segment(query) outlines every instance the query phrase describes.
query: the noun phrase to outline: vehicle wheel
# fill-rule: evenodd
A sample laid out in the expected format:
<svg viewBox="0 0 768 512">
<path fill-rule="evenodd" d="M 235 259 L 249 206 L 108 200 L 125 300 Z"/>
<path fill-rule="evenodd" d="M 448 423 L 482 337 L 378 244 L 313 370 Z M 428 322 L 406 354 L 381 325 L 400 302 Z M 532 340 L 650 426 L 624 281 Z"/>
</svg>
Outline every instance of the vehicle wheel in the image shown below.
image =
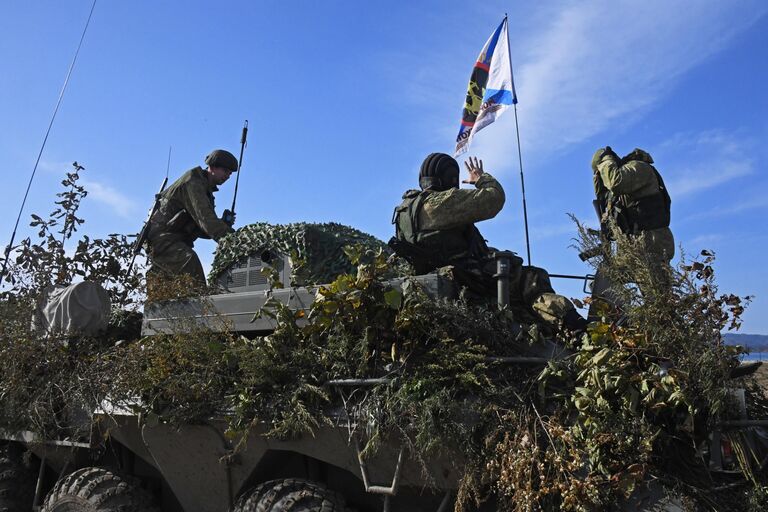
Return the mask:
<svg viewBox="0 0 768 512">
<path fill-rule="evenodd" d="M 299 479 L 284 479 L 264 482 L 241 495 L 233 507 L 232 512 L 347 512 L 343 496 L 319 484 Z"/>
<path fill-rule="evenodd" d="M 24 448 L 16 443 L 9 443 L 0 447 L 0 511 L 7 512 L 26 512 L 31 511 L 33 503 L 36 480 L 34 473 L 23 460 Z"/>
<path fill-rule="evenodd" d="M 60 479 L 48 495 L 42 508 L 42 512 L 109 512 L 140 512 L 155 511 L 150 496 L 144 491 L 117 474 L 105 469 L 96 467 L 88 467 L 76 471 Z"/>
<path fill-rule="evenodd" d="M 688 509 L 685 507 L 683 497 L 679 492 L 671 489 L 666 489 L 659 484 L 653 481 L 647 481 L 638 486 L 630 498 L 619 503 L 616 510 L 623 512 L 683 512 Z"/>
</svg>

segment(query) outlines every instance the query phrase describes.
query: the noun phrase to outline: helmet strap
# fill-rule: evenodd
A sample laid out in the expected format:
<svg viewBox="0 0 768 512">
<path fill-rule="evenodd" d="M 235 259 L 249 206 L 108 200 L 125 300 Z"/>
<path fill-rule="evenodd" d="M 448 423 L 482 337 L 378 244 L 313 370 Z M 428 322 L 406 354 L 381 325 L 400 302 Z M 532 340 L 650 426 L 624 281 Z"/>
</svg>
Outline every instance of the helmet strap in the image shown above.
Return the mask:
<svg viewBox="0 0 768 512">
<path fill-rule="evenodd" d="M 442 180 L 438 177 L 423 176 L 419 178 L 419 184 L 422 190 L 433 189 L 438 190 L 442 190 Z"/>
</svg>

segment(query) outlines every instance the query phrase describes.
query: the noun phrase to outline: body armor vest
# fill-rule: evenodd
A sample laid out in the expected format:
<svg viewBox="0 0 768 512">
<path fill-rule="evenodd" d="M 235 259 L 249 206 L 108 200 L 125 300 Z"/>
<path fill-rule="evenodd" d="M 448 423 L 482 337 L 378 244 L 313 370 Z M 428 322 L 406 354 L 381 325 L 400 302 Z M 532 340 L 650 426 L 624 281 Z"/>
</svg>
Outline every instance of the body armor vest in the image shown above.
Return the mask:
<svg viewBox="0 0 768 512">
<path fill-rule="evenodd" d="M 189 212 L 183 206 L 177 198 L 179 189 L 184 187 L 190 180 L 203 180 L 207 183 L 204 171 L 199 167 L 190 171 L 189 175 L 182 180 L 178 180 L 162 193 L 160 200 L 160 206 L 150 220 L 150 228 L 149 235 L 150 239 L 162 233 L 170 233 L 175 235 L 186 244 L 192 246 L 195 240 L 199 238 L 209 239 L 210 238 L 200 227 Z M 206 195 L 211 204 L 215 209 L 215 200 L 212 190 L 207 190 Z"/>
<path fill-rule="evenodd" d="M 396 228 L 396 235 L 391 244 L 396 253 L 413 264 L 417 274 L 422 274 L 444 266 L 451 265 L 468 270 L 480 267 L 484 259 L 489 258 L 490 252 L 482 236 L 473 224 L 442 230 L 423 230 L 419 224 L 419 214 L 428 195 L 436 192 L 411 190 L 404 194 L 402 203 L 395 209 L 392 221 Z"/>
<path fill-rule="evenodd" d="M 658 192 L 646 196 L 634 198 L 629 195 L 612 196 L 609 200 L 610 206 L 618 226 L 624 233 L 636 235 L 643 231 L 669 227 L 671 216 L 671 199 L 661 176 L 654 167 L 650 166 L 653 170 L 658 182 Z"/>
</svg>

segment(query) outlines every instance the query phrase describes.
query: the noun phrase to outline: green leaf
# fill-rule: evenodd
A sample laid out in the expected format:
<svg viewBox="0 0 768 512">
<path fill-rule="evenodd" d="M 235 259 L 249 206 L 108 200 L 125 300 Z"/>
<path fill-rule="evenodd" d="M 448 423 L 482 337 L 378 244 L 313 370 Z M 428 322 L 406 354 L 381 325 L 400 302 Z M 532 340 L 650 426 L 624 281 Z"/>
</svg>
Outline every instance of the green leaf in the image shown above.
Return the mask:
<svg viewBox="0 0 768 512">
<path fill-rule="evenodd" d="M 353 245 L 348 245 L 343 247 L 343 251 L 353 265 L 359 265 L 360 261 L 363 254 L 362 251 L 362 247 L 358 245 L 352 246 Z"/>
<path fill-rule="evenodd" d="M 321 303 L 323 310 L 324 313 L 328 314 L 332 314 L 336 312 L 339 308 L 338 304 L 336 301 L 330 300 L 326 300 Z"/>
<path fill-rule="evenodd" d="M 594 391 L 590 388 L 584 387 L 577 387 L 576 386 L 575 391 L 579 395 L 587 397 L 593 395 Z"/>
<path fill-rule="evenodd" d="M 591 399 L 584 397 L 578 397 L 574 399 L 574 404 L 579 411 L 586 411 L 590 407 L 593 402 Z"/>
<path fill-rule="evenodd" d="M 609 359 L 612 353 L 611 349 L 607 348 L 603 348 L 591 359 L 590 363 L 596 366 L 601 365 Z"/>
<path fill-rule="evenodd" d="M 397 310 L 399 309 L 402 303 L 402 295 L 400 291 L 396 289 L 392 289 L 384 293 L 384 298 L 387 305 L 391 308 Z"/>
</svg>

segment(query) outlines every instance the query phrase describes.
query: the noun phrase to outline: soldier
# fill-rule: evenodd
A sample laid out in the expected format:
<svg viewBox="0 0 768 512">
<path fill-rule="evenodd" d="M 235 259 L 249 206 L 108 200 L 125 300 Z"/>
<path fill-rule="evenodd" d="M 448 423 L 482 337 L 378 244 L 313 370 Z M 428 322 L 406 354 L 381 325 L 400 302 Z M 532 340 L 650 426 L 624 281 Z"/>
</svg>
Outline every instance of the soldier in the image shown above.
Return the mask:
<svg viewBox="0 0 768 512">
<path fill-rule="evenodd" d="M 505 204 L 505 193 L 500 183 L 483 169 L 482 161 L 472 157 L 465 163 L 469 178 L 462 182 L 474 185 L 475 189 L 459 189 L 459 164 L 447 154 L 432 153 L 424 161 L 420 170 L 419 183 L 421 190 L 409 190 L 403 196 L 403 201 L 394 211 L 393 220 L 397 235 L 389 242 L 396 253 L 412 263 L 417 274 L 423 274 L 451 264 L 459 280 L 470 289 L 486 296 L 493 296 L 495 267 L 492 253 L 474 223 L 495 217 Z M 554 293 L 547 274 L 543 269 L 522 265 L 522 259 L 518 258 L 511 282 L 511 302 L 549 323 L 562 321 L 567 328 L 576 331 L 583 331 L 587 324 L 568 299 Z"/>
<path fill-rule="evenodd" d="M 228 210 L 224 211 L 222 218 L 216 217 L 214 195 L 220 185 L 227 181 L 232 173 L 237 171 L 238 162 L 235 156 L 224 150 L 218 149 L 211 152 L 205 159 L 206 168 L 196 167 L 186 172 L 161 194 L 159 207 L 150 220 L 148 239 L 148 254 L 152 264 L 147 274 L 179 275 L 186 274 L 192 277 L 199 285 L 206 285 L 205 275 L 200 261 L 193 249 L 194 241 L 198 238 L 220 240 L 224 235 L 233 232 L 234 214 Z"/>
<path fill-rule="evenodd" d="M 654 262 L 660 265 L 667 265 L 674 256 L 675 249 L 673 236 L 669 228 L 671 200 L 660 174 L 653 165 L 653 158 L 642 149 L 637 148 L 624 157 L 620 159 L 609 146 L 597 150 L 592 159 L 593 178 L 598 205 L 602 216 L 601 221 L 605 226 L 609 218 L 614 219 L 616 225 L 624 234 L 643 238 L 647 249 Z"/>
<path fill-rule="evenodd" d="M 612 241 L 616 238 L 611 230 L 617 227 L 624 235 L 642 239 L 655 279 L 666 287 L 667 272 L 675 251 L 673 236 L 669 228 L 671 200 L 661 176 L 653 165 L 652 156 L 638 147 L 621 159 L 608 145 L 596 151 L 592 160 L 593 180 L 597 199 L 595 203 L 601 222 L 602 235 Z M 621 298 L 611 291 L 612 285 L 603 268 L 598 268 L 593 289 L 593 296 L 602 298 L 622 308 Z M 590 310 L 590 318 L 596 317 L 594 303 Z"/>
</svg>

